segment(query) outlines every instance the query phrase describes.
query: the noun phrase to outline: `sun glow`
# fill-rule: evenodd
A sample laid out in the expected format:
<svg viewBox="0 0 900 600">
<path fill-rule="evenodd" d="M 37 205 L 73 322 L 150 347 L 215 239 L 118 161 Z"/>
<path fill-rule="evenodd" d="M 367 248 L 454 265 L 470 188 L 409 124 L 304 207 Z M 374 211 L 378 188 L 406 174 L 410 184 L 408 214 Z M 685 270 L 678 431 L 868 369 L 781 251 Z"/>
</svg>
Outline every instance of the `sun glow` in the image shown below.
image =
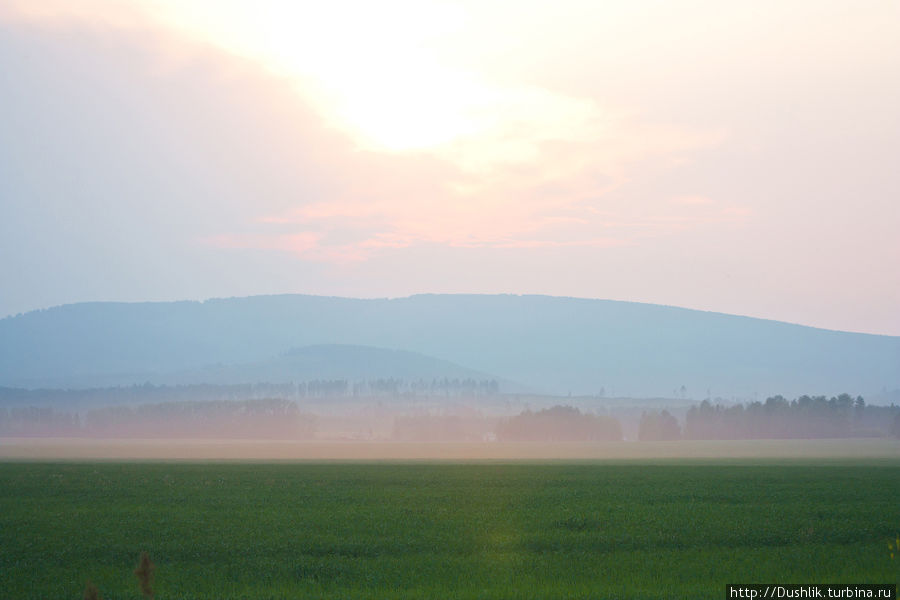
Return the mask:
<svg viewBox="0 0 900 600">
<path fill-rule="evenodd" d="M 376 3 L 354 0 L 338 0 L 326 3 L 298 3 L 291 0 L 262 0 L 251 4 L 240 0 L 153 0 L 154 11 L 167 23 L 236 54 L 259 61 L 271 71 L 296 83 L 297 90 L 336 128 L 347 132 L 361 148 L 387 152 L 427 151 L 439 154 L 469 169 L 482 170 L 498 163 L 516 163 L 534 159 L 537 146 L 546 139 L 581 139 L 598 121 L 595 107 L 589 102 L 534 88 L 497 86 L 475 73 L 464 71 L 444 62 L 437 48 L 439 42 L 465 43 L 466 12 L 460 5 L 429 1 L 397 0 Z"/>
<path fill-rule="evenodd" d="M 432 0 L 386 0 L 376 3 L 360 0 L 333 0 L 324 4 L 284 0 L 86 0 L 75 4 L 64 0 L 46 0 L 38 5 L 24 0 L 11 0 L 16 12 L 33 18 L 86 17 L 108 26 L 138 27 L 146 18 L 189 39 L 209 45 L 264 66 L 267 71 L 290 82 L 304 102 L 312 106 L 327 123 L 349 136 L 359 148 L 384 152 L 429 152 L 471 171 L 490 172 L 498 165 L 531 163 L 539 156 L 542 143 L 549 141 L 582 141 L 602 134 L 610 119 L 591 100 L 569 96 L 538 87 L 494 80 L 476 66 L 453 64 L 457 50 L 477 54 L 467 28 L 467 4 Z"/>
<path fill-rule="evenodd" d="M 361 146 L 378 150 L 399 151 L 431 148 L 479 133 L 491 124 L 482 114 L 491 97 L 490 91 L 476 79 L 443 66 L 429 47 L 429 42 L 458 28 L 464 19 L 459 10 L 441 3 L 395 1 L 383 3 L 344 1 L 324 3 L 297 3 L 290 0 L 270 0 L 251 4 L 234 0 L 184 2 L 172 0 L 155 0 L 153 5 L 158 15 L 170 24 L 232 52 L 262 62 L 269 70 L 295 81 L 299 91 L 317 107 L 320 112 L 336 126 L 349 132 Z"/>
</svg>

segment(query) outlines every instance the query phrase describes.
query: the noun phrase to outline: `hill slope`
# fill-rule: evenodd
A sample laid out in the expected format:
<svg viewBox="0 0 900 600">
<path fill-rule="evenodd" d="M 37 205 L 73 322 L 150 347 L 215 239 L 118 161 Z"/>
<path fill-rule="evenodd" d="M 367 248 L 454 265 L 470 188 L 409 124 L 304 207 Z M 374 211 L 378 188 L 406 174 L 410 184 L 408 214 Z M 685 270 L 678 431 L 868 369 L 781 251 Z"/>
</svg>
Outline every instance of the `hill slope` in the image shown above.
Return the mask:
<svg viewBox="0 0 900 600">
<path fill-rule="evenodd" d="M 225 365 L 221 364 L 148 378 L 154 383 L 185 384 L 200 382 L 216 384 L 234 384 L 264 382 L 306 382 L 318 379 L 323 380 L 369 381 L 393 378 L 407 381 L 439 379 L 443 378 L 464 380 L 471 379 L 478 381 L 494 379 L 490 375 L 415 352 L 360 346 L 330 344 L 294 348 L 281 355 L 265 361 Z"/>
<path fill-rule="evenodd" d="M 0 320 L 0 385 L 29 387 L 83 385 L 114 375 L 122 382 L 148 374 L 193 371 L 212 365 L 262 362 L 296 347 L 330 344 L 372 346 L 420 353 L 553 393 L 599 393 L 622 395 L 669 395 L 685 386 L 687 394 L 702 398 L 708 391 L 715 396 L 852 392 L 865 394 L 900 387 L 900 338 L 823 330 L 771 321 L 648 304 L 540 296 L 479 295 L 422 295 L 396 299 L 353 299 L 295 295 L 284 295 L 165 303 L 88 303 L 67 305 Z"/>
</svg>

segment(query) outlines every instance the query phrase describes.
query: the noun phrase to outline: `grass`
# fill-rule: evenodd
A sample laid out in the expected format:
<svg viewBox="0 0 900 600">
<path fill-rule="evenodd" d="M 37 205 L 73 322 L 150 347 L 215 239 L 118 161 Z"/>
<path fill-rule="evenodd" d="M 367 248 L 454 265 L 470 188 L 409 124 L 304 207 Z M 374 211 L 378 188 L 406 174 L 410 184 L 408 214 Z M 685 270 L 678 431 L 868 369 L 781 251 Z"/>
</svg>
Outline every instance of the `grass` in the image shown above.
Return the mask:
<svg viewBox="0 0 900 600">
<path fill-rule="evenodd" d="M 657 463 L 445 464 L 0 463 L 0 587 L 5 598 L 51 599 L 78 598 L 90 579 L 106 600 L 142 598 L 134 571 L 144 550 L 156 566 L 153 589 L 156 599 L 417 598 L 723 598 L 725 583 L 897 583 L 900 561 L 891 558 L 887 545 L 900 530 L 900 462 L 752 463 L 734 461 L 728 464 Z"/>
</svg>

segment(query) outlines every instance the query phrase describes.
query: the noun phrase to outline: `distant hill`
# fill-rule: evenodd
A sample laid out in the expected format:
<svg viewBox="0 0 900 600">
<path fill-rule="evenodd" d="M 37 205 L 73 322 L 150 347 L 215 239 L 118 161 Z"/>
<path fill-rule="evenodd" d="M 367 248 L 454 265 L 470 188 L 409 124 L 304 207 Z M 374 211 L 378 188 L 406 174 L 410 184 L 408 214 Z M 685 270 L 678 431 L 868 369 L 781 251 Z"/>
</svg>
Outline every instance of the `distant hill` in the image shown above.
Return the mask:
<svg viewBox="0 0 900 600">
<path fill-rule="evenodd" d="M 175 384 L 203 383 L 232 384 L 263 382 L 306 382 L 318 379 L 323 380 L 369 381 L 380 379 L 398 379 L 407 381 L 440 379 L 445 378 L 462 380 L 471 379 L 479 381 L 496 379 L 490 375 L 418 353 L 365 346 L 339 345 L 332 344 L 308 346 L 292 349 L 281 355 L 264 361 L 226 365 L 222 364 L 196 369 L 151 377 L 154 383 Z"/>
<path fill-rule="evenodd" d="M 150 375 L 188 374 L 213 377 L 217 366 L 267 362 L 296 348 L 321 345 L 368 346 L 418 353 L 550 393 L 664 396 L 668 395 L 742 397 L 846 392 L 863 395 L 900 388 L 900 338 L 831 331 L 765 320 L 640 303 L 539 296 L 487 295 L 421 295 L 397 299 L 354 299 L 296 295 L 282 295 L 165 303 L 87 303 L 67 305 L 0 320 L 0 385 L 23 387 L 53 386 L 57 387 L 141 383 Z M 350 360 L 373 364 L 368 358 L 334 355 L 332 364 L 318 363 L 322 373 Z"/>
</svg>

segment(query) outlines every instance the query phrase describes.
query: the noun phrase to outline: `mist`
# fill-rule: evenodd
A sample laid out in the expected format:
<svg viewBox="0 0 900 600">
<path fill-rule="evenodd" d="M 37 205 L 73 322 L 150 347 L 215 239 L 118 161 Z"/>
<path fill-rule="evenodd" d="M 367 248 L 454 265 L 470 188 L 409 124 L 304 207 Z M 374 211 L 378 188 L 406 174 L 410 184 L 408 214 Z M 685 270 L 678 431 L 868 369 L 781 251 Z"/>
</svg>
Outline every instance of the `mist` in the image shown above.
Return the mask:
<svg viewBox="0 0 900 600">
<path fill-rule="evenodd" d="M 895 455 L 900 429 L 900 405 L 868 405 L 861 396 L 803 396 L 790 400 L 778 396 L 747 404 L 705 400 L 693 404 L 677 398 L 635 398 L 563 397 L 487 392 L 479 396 L 466 393 L 431 395 L 340 395 L 341 382 L 315 382 L 313 394 L 300 398 L 272 397 L 252 398 L 254 390 L 239 386 L 153 387 L 132 390 L 132 397 L 181 399 L 148 403 L 122 402 L 122 389 L 47 391 L 0 390 L 0 454 L 3 458 L 192 459 L 374 460 L 489 459 L 550 459 L 803 458 L 845 458 Z M 272 386 L 261 386 L 255 393 L 274 392 Z M 213 394 L 233 399 L 199 399 Z M 102 404 L 113 397 L 120 403 Z"/>
</svg>

